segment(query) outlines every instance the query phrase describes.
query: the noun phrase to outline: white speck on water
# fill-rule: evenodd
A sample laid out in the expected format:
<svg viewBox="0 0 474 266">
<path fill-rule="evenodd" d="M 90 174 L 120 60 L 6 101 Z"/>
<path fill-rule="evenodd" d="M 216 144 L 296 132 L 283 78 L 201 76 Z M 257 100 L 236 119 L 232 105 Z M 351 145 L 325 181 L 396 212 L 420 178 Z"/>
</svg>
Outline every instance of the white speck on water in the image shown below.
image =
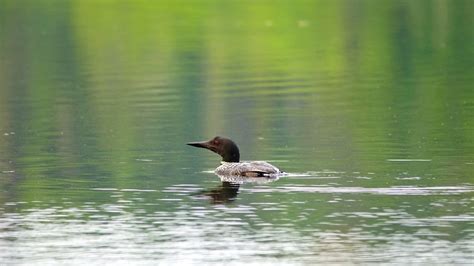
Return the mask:
<svg viewBox="0 0 474 266">
<path fill-rule="evenodd" d="M 150 162 L 154 160 L 148 159 L 136 159 L 136 161 Z"/>
<path fill-rule="evenodd" d="M 113 188 L 93 188 L 90 190 L 101 191 L 116 191 L 119 189 Z"/>
<path fill-rule="evenodd" d="M 359 176 L 354 178 L 358 179 L 371 179 L 371 177 L 363 176 Z"/>
<path fill-rule="evenodd" d="M 126 192 L 155 192 L 158 190 L 150 189 L 122 189 L 119 191 Z"/>
<path fill-rule="evenodd" d="M 205 170 L 200 172 L 204 173 L 213 173 L 216 171 L 214 170 Z"/>
<path fill-rule="evenodd" d="M 421 178 L 422 177 L 415 176 L 413 177 L 398 177 L 395 179 L 400 180 L 420 180 Z"/>
<path fill-rule="evenodd" d="M 392 162 L 429 162 L 433 160 L 429 159 L 387 159 L 387 161 Z"/>
</svg>

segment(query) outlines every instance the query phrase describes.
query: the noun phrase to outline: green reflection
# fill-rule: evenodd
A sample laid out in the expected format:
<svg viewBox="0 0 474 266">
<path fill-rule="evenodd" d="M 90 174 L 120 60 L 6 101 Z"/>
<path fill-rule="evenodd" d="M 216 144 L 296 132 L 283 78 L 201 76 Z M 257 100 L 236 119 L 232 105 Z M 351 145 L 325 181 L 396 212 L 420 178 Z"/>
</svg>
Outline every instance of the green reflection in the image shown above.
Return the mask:
<svg viewBox="0 0 474 266">
<path fill-rule="evenodd" d="M 86 202 L 107 203 L 117 200 L 108 193 L 99 193 L 97 188 L 157 190 L 144 196 L 145 201 L 174 197 L 165 189 L 176 184 L 193 184 L 210 188 L 215 195 L 218 179 L 201 171 L 216 167 L 219 159 L 212 154 L 203 154 L 183 145 L 187 142 L 220 134 L 229 136 L 238 142 L 244 159 L 274 160 L 280 168 L 292 173 L 332 170 L 340 174 L 340 179 L 281 179 L 267 187 L 324 185 L 366 187 L 471 185 L 474 159 L 473 16 L 472 1 L 225 1 L 20 1 L 0 0 L 0 203 L 27 202 L 11 208 L 21 210 L 35 205 L 34 201 L 60 203 L 66 201 L 78 208 Z M 272 200 L 286 202 L 288 213 L 258 212 L 262 220 L 282 224 L 290 221 L 301 230 L 327 220 L 327 215 L 334 214 L 329 195 L 313 193 L 276 193 L 269 196 Z M 394 209 L 404 200 L 413 202 L 405 211 L 416 216 L 420 206 L 429 205 L 428 197 L 371 197 L 364 195 L 352 197 L 359 205 L 344 205 L 342 212 L 388 207 Z M 269 200 L 263 195 L 246 191 L 245 187 L 234 201 L 248 204 Z M 318 204 L 318 209 L 300 222 L 298 217 L 305 209 L 290 204 L 294 201 Z M 458 240 L 466 224 L 443 230 Z M 433 215 L 452 215 L 447 211 L 431 207 L 426 212 Z M 341 230 L 350 230 L 351 221 L 374 223 L 353 217 L 348 219 Z M 456 214 L 466 213 L 469 207 L 457 205 L 450 210 Z M 156 212 L 162 206 L 146 205 L 145 211 Z M 402 162 L 389 159 L 425 159 L 418 162 Z M 194 206 L 194 199 L 185 198 L 185 203 Z M 330 230 L 332 226 L 320 226 L 320 230 Z M 431 196 L 442 202 L 445 196 Z M 178 209 L 167 205 L 166 211 Z M 125 192 L 123 198 L 134 197 Z"/>
</svg>

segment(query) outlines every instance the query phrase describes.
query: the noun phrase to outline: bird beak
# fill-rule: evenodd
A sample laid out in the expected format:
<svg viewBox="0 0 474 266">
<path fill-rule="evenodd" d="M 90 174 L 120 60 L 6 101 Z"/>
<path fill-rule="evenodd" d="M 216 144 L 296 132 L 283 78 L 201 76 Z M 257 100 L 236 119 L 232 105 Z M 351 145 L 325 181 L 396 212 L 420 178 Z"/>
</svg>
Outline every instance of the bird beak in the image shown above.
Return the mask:
<svg viewBox="0 0 474 266">
<path fill-rule="evenodd" d="M 203 141 L 199 142 L 191 142 L 186 144 L 192 146 L 196 147 L 210 149 L 211 145 L 210 145 L 209 141 Z"/>
</svg>

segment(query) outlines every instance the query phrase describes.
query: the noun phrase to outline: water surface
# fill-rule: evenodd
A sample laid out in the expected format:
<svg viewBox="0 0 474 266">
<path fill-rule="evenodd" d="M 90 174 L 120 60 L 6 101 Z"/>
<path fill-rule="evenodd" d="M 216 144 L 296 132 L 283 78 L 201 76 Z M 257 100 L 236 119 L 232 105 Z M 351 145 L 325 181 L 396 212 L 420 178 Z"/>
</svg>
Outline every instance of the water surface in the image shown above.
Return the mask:
<svg viewBox="0 0 474 266">
<path fill-rule="evenodd" d="M 419 264 L 468 264 L 474 260 L 474 164 L 473 15 L 472 1 L 243 1 L 224 3 L 217 1 L 160 1 L 122 1 L 115 3 L 84 1 L 16 1 L 0 0 L 0 264 L 152 264 L 272 264 L 356 263 Z M 238 143 L 243 160 L 267 160 L 288 173 L 277 180 L 225 183 L 211 171 L 220 163 L 217 154 L 184 145 L 188 142 L 208 139 L 216 135 L 229 136 Z"/>
</svg>

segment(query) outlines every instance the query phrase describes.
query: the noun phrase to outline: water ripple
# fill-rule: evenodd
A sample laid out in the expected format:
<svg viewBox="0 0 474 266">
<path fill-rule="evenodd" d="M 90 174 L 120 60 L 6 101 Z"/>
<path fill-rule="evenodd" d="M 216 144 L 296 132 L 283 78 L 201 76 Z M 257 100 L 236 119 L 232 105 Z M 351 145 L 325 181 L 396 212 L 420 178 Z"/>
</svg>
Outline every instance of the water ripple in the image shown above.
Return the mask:
<svg viewBox="0 0 474 266">
<path fill-rule="evenodd" d="M 474 187 L 470 186 L 450 186 L 428 187 L 402 186 L 398 187 L 375 188 L 353 187 L 340 187 L 318 186 L 280 186 L 275 188 L 249 188 L 247 190 L 253 193 L 261 193 L 280 192 L 284 193 L 293 192 L 316 193 L 362 193 L 388 195 L 449 195 L 466 193 L 470 193 L 474 192 Z"/>
</svg>

